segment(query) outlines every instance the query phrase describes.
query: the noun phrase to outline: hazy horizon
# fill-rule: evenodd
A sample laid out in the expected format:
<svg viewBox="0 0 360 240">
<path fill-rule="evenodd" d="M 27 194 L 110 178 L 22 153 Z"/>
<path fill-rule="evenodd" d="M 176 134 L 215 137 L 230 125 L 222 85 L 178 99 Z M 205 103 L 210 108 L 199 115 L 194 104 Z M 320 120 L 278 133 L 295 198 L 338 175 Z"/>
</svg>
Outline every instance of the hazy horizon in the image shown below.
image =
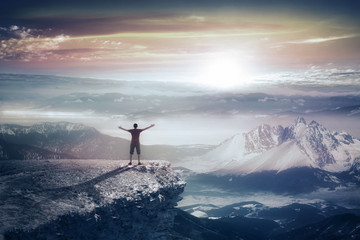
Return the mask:
<svg viewBox="0 0 360 240">
<path fill-rule="evenodd" d="M 280 125 L 287 126 L 293 123 L 298 116 L 304 117 L 309 122 L 313 120 L 317 121 L 332 131 L 347 131 L 355 137 L 360 135 L 358 127 L 360 96 L 355 94 L 359 89 L 359 85 L 342 81 L 336 86 L 316 86 L 299 81 L 292 84 L 284 84 L 281 80 L 272 84 L 256 84 L 250 85 L 246 88 L 220 89 L 210 88 L 199 85 L 179 83 L 119 81 L 64 77 L 44 75 L 26 75 L 0 74 L 1 99 L 1 123 L 15 123 L 27 125 L 40 122 L 53 121 L 63 121 L 76 122 L 95 127 L 102 132 L 109 135 L 125 138 L 129 138 L 128 134 L 117 129 L 120 124 L 126 128 L 132 128 L 133 123 L 137 122 L 140 128 L 155 123 L 156 127 L 143 134 L 142 141 L 146 145 L 163 144 L 175 145 L 194 144 L 209 144 L 216 145 L 238 133 L 247 132 L 261 124 Z M 280 90 L 287 89 L 283 95 Z M 359 75 L 355 72 L 353 78 Z"/>
<path fill-rule="evenodd" d="M 290 125 L 297 116 L 304 116 L 308 121 L 315 120 L 331 130 L 348 131 L 356 137 L 360 136 L 358 125 L 360 98 L 360 22 L 359 14 L 360 4 L 356 1 L 329 1 L 325 3 L 310 1 L 247 1 L 163 1 L 86 1 L 82 0 L 57 2 L 21 0 L 15 3 L 8 0 L 0 11 L 0 113 L 1 121 L 28 124 L 44 121 L 64 120 L 85 123 L 113 136 L 128 137 L 117 129 L 118 124 L 130 128 L 134 122 L 144 127 L 153 123 L 158 125 L 143 136 L 143 144 L 217 144 L 238 133 L 248 131 L 262 123 Z"/>
</svg>

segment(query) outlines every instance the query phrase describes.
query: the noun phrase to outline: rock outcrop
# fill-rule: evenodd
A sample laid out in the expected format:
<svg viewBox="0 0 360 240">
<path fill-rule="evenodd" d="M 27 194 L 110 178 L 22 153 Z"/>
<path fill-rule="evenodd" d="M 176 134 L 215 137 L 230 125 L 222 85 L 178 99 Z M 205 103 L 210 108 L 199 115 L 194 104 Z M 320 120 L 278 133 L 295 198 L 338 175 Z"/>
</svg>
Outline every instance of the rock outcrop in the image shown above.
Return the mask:
<svg viewBox="0 0 360 240">
<path fill-rule="evenodd" d="M 8 239 L 171 239 L 171 231 L 176 213 L 174 207 L 185 186 L 185 182 L 173 171 L 168 162 L 162 161 L 147 161 L 143 165 L 127 166 L 125 161 L 95 160 L 64 160 L 38 161 L 1 161 L 2 174 L 0 178 L 2 184 L 0 206 L 2 214 L 0 230 L 3 238 Z"/>
</svg>

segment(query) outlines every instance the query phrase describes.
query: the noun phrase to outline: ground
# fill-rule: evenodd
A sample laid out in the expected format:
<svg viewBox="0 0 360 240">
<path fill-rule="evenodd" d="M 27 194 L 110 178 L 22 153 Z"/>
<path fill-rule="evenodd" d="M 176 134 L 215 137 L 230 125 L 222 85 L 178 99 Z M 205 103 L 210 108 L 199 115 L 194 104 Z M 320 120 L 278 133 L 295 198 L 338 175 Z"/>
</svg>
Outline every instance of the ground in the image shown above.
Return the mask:
<svg viewBox="0 0 360 240">
<path fill-rule="evenodd" d="M 0 178 L 0 233 L 13 229 L 32 229 L 66 214 L 76 213 L 85 214 L 91 212 L 98 207 L 103 207 L 119 200 L 128 203 L 141 200 L 144 196 L 148 198 L 162 198 L 158 193 L 160 189 L 178 186 L 182 188 L 185 184 L 172 169 L 167 161 L 143 161 L 143 165 L 128 166 L 128 161 L 122 160 L 29 160 L 27 161 L 4 161 L 0 162 L 1 173 Z"/>
</svg>

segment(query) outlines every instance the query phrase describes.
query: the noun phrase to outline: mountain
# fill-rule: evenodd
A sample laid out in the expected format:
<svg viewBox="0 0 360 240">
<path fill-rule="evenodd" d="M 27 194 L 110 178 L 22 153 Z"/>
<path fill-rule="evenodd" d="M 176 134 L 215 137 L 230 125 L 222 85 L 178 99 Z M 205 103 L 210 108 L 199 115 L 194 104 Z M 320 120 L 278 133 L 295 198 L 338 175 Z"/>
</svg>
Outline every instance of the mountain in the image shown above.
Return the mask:
<svg viewBox="0 0 360 240">
<path fill-rule="evenodd" d="M 175 219 L 173 231 L 180 237 L 174 239 L 186 239 L 209 240 L 229 240 L 234 239 L 255 240 L 265 240 L 273 230 L 279 227 L 277 223 L 271 220 L 240 217 L 226 217 L 217 219 L 197 218 L 185 212 L 178 209 Z"/>
<path fill-rule="evenodd" d="M 343 214 L 330 217 L 320 222 L 314 224 L 310 224 L 302 228 L 296 229 L 283 234 L 280 234 L 269 239 L 288 240 L 311 240 L 315 239 L 317 240 L 338 239 L 347 240 L 356 239 L 360 239 L 360 216 L 352 214 Z"/>
<path fill-rule="evenodd" d="M 132 239 L 170 239 L 176 213 L 174 207 L 185 187 L 185 183 L 166 161 L 149 161 L 142 165 L 128 166 L 127 161 L 111 160 L 49 160 L 0 161 L 1 172 L 0 179 L 1 184 L 0 195 L 0 239 Z"/>
<path fill-rule="evenodd" d="M 247 133 L 242 134 L 238 134 L 225 141 L 204 155 L 192 161 L 184 162 L 184 166 L 192 170 L 199 172 L 216 172 L 220 174 L 248 174 L 256 172 L 269 171 L 282 171 L 297 167 L 305 167 L 316 168 L 332 172 L 339 172 L 348 170 L 360 160 L 360 141 L 354 138 L 349 134 L 345 132 L 331 132 L 321 125 L 314 121 L 307 123 L 304 118 L 299 117 L 293 124 L 285 128 L 281 126 L 272 127 L 266 124 L 260 126 Z"/>
<path fill-rule="evenodd" d="M 128 152 L 128 141 L 120 138 L 116 138 L 104 135 L 99 132 L 94 128 L 89 127 L 82 124 L 63 122 L 56 122 L 52 123 L 48 122 L 46 123 L 41 123 L 30 126 L 24 126 L 9 124 L 0 125 L 0 139 L 8 143 L 25 145 L 42 149 L 59 154 L 65 154 L 74 158 L 92 159 L 97 158 L 116 159 L 128 157 L 128 154 L 124 154 Z"/>
<path fill-rule="evenodd" d="M 197 218 L 189 214 L 179 210 L 175 219 L 174 230 L 178 233 L 191 239 L 277 239 L 316 239 L 320 240 L 335 239 L 358 239 L 360 235 L 359 227 L 360 221 L 359 210 L 348 209 L 329 203 L 322 203 L 317 206 L 296 203 L 280 207 L 269 207 L 254 201 L 237 203 L 216 209 L 203 209 L 210 218 Z"/>
<path fill-rule="evenodd" d="M 130 142 L 127 140 L 102 134 L 94 128 L 82 124 L 66 122 L 46 122 L 29 126 L 25 126 L 10 124 L 0 124 L 0 160 L 15 159 L 95 159 L 128 159 Z M 200 155 L 207 151 L 208 147 L 194 146 L 181 146 L 177 147 L 161 145 L 148 146 L 142 145 L 143 158 L 150 159 L 169 159 L 169 156 L 174 161 L 185 156 L 194 155 Z"/>
<path fill-rule="evenodd" d="M 64 159 L 73 158 L 72 156 L 62 153 L 55 153 L 48 150 L 43 149 L 27 145 L 19 144 L 9 143 L 1 139 L 0 140 L 0 159 L 4 160 L 5 159 L 16 159 L 20 160 L 31 159 Z"/>
</svg>

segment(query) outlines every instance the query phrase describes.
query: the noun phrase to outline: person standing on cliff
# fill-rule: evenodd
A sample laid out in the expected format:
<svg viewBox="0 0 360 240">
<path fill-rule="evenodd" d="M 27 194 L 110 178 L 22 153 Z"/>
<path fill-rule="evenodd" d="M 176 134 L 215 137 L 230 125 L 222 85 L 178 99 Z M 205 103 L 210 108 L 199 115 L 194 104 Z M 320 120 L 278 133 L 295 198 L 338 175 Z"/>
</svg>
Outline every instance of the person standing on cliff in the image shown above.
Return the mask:
<svg viewBox="0 0 360 240">
<path fill-rule="evenodd" d="M 140 152 L 141 154 L 140 147 L 140 133 L 150 128 L 155 126 L 155 124 L 150 125 L 150 126 L 143 129 L 139 129 L 137 128 L 138 126 L 135 122 L 133 126 L 135 128 L 133 129 L 126 129 L 120 126 L 118 128 L 128 132 L 131 133 L 132 139 L 131 137 L 130 152 L 130 160 L 129 165 L 132 165 L 132 160 L 135 148 L 137 153 L 138 158 L 138 162 L 139 166 L 141 164 L 140 159 Z"/>
</svg>

